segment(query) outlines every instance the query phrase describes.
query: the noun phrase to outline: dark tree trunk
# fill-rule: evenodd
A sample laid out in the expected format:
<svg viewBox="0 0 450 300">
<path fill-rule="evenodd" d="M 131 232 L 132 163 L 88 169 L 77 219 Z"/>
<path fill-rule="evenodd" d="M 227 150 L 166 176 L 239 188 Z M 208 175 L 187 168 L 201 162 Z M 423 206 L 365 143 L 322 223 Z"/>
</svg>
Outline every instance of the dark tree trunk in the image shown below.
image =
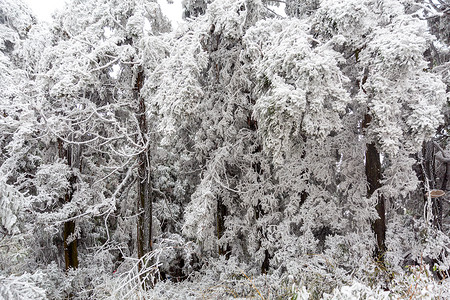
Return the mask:
<svg viewBox="0 0 450 300">
<path fill-rule="evenodd" d="M 441 185 L 441 190 L 446 191 L 448 182 L 448 176 L 450 175 L 448 159 L 445 155 L 444 151 L 436 142 L 431 141 L 424 143 L 422 152 L 423 154 L 423 164 L 424 172 L 423 176 L 424 184 L 424 202 L 428 201 L 428 197 L 426 193 L 428 191 L 426 188 L 426 183 L 428 183 L 428 188 L 432 190 L 436 189 L 438 185 L 438 182 L 436 174 L 436 159 L 441 160 L 445 167 L 445 171 L 443 177 Z M 438 197 L 436 198 L 431 198 L 432 214 L 432 223 L 435 228 L 442 229 L 442 197 Z"/>
<path fill-rule="evenodd" d="M 268 248 L 264 249 L 264 258 L 263 262 L 261 266 L 261 274 L 267 274 L 269 270 L 270 266 L 270 259 L 272 258 L 270 254 Z M 260 219 L 264 214 L 264 212 L 260 202 L 258 200 L 258 204 L 255 208 L 255 216 L 256 220 Z M 263 233 L 262 229 L 258 227 L 258 233 L 260 234 L 261 238 L 263 238 L 267 239 L 267 235 Z M 260 239 L 259 243 L 261 249 L 262 241 Z"/>
<path fill-rule="evenodd" d="M 432 199 L 433 217 L 433 223 L 435 227 L 441 230 L 442 230 L 442 221 L 443 217 L 442 204 L 442 197 L 440 197 Z M 449 164 L 445 162 L 445 171 L 441 187 L 441 190 L 446 191 L 447 183 L 448 183 L 449 169 Z"/>
<path fill-rule="evenodd" d="M 433 210 L 434 224 L 438 229 L 442 230 L 442 222 L 443 216 L 442 205 L 443 197 L 433 198 Z M 448 157 L 445 155 L 444 150 L 440 148 L 439 150 L 440 150 L 442 154 L 441 159 L 442 160 L 445 167 L 445 170 L 441 186 L 441 190 L 445 192 L 447 191 L 448 180 L 450 175 L 450 162 L 448 161 Z"/>
<path fill-rule="evenodd" d="M 68 221 L 64 223 L 63 242 L 65 262 L 65 269 L 68 270 L 71 268 L 75 269 L 78 268 L 78 259 L 77 244 L 77 240 L 74 236 L 75 232 L 75 221 Z M 62 139 L 58 139 L 59 158 L 67 161 L 69 167 L 73 167 L 72 157 L 72 153 L 68 150 L 64 150 L 63 143 Z M 69 188 L 61 202 L 66 203 L 71 202 L 75 183 L 76 179 L 72 174 L 69 180 L 70 185 Z M 67 147 L 71 147 L 70 145 Z"/>
<path fill-rule="evenodd" d="M 217 200 L 217 210 L 216 225 L 217 237 L 219 241 L 223 235 L 225 231 L 225 218 L 227 214 L 227 210 L 226 206 L 222 203 L 222 199 L 219 197 Z M 219 255 L 226 255 L 226 258 L 229 258 L 231 250 L 230 246 L 227 244 L 228 245 L 223 245 L 218 247 L 218 251 Z"/>
<path fill-rule="evenodd" d="M 270 264 L 270 259 L 271 257 L 269 252 L 266 248 L 264 254 L 264 259 L 263 263 L 261 267 L 261 274 L 267 274 L 269 270 Z"/>
<path fill-rule="evenodd" d="M 423 146 L 423 157 L 424 161 L 423 162 L 425 174 L 425 180 L 428 180 L 428 184 L 430 189 L 435 189 L 436 187 L 435 172 L 435 154 L 433 142 L 426 142 Z"/>
<path fill-rule="evenodd" d="M 137 249 L 138 259 L 141 259 L 144 255 L 152 250 L 152 198 L 150 176 L 150 164 L 149 151 L 145 148 L 138 156 L 138 190 L 137 211 L 138 215 L 137 224 Z M 134 89 L 134 96 L 138 103 L 138 108 L 137 117 L 139 124 L 139 142 L 146 146 L 147 143 L 147 128 L 146 107 L 144 99 L 141 95 L 141 90 L 144 80 L 144 74 L 142 70 L 138 72 Z M 139 272 L 142 268 L 142 260 L 139 264 Z"/>
<path fill-rule="evenodd" d="M 442 206 L 443 197 L 433 198 L 433 204 L 432 202 L 433 208 L 433 215 L 434 219 L 433 220 L 434 226 L 440 230 L 442 230 L 443 213 Z M 446 162 L 444 162 L 445 168 L 445 172 L 443 176 L 443 182 L 442 180 L 441 190 L 446 192 L 447 190 L 448 178 L 450 175 L 450 163 Z M 448 273 L 449 269 L 445 270 L 447 271 L 440 271 L 436 272 L 437 277 L 438 275 L 439 280 L 441 280 L 445 278 L 445 273 L 449 274 Z M 442 262 L 444 254 L 443 253 L 441 253 L 439 257 L 439 258 Z M 434 265 L 438 263 L 440 263 L 435 258 L 433 266 Z M 443 152 L 443 156 L 445 157 L 444 154 Z"/>
<path fill-rule="evenodd" d="M 366 145 L 366 160 L 365 171 L 368 185 L 367 196 L 371 197 L 375 191 L 381 187 L 381 166 L 380 155 L 374 142 Z M 378 195 L 377 200 L 376 209 L 379 218 L 373 222 L 372 227 L 376 237 L 377 242 L 376 257 L 381 260 L 383 259 L 383 255 L 386 249 L 385 246 L 386 225 L 385 220 L 385 201 L 383 195 Z M 371 116 L 367 113 L 364 118 L 363 127 L 366 128 L 371 121 Z"/>
<path fill-rule="evenodd" d="M 78 268 L 78 260 L 77 245 L 77 241 L 75 238 L 73 241 L 69 242 L 68 241 L 74 233 L 75 231 L 75 222 L 73 221 L 69 221 L 64 223 L 64 244 L 65 262 L 65 266 L 66 270 L 67 270 L 71 268 L 75 269 Z"/>
<path fill-rule="evenodd" d="M 261 274 L 267 274 L 269 270 L 270 266 L 270 262 L 271 256 L 268 249 L 264 249 L 264 258 L 263 262 L 261 266 Z M 252 115 L 250 113 L 247 118 L 247 122 L 249 129 L 253 131 L 257 131 L 258 127 L 257 121 L 253 119 Z M 253 169 L 258 175 L 263 176 L 263 171 L 261 167 L 261 162 L 255 162 L 251 164 Z M 255 208 L 255 216 L 257 220 L 265 214 L 260 203 L 259 202 Z M 262 146 L 259 144 L 253 152 L 253 154 L 260 153 L 262 150 Z M 258 230 L 262 237 L 263 233 L 260 227 Z M 250 100 L 250 104 L 255 104 L 255 100 Z M 259 244 L 261 245 L 262 243 L 260 240 Z"/>
</svg>

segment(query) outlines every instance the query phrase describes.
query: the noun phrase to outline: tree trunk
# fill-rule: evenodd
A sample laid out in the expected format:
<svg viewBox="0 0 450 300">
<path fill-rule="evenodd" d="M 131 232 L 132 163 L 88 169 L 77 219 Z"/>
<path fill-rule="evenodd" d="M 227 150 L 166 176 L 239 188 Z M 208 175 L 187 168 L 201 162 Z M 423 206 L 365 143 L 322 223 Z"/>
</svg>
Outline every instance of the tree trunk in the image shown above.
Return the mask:
<svg viewBox="0 0 450 300">
<path fill-rule="evenodd" d="M 433 217 L 433 223 L 435 227 L 441 230 L 442 230 L 442 221 L 443 217 L 442 204 L 442 197 L 440 197 L 432 199 Z M 445 163 L 445 171 L 442 183 L 441 188 L 442 191 L 446 192 L 447 187 L 448 179 L 450 168 L 449 163 Z"/>
<path fill-rule="evenodd" d="M 78 268 L 78 264 L 77 241 L 76 239 L 73 239 L 73 241 L 69 241 L 74 233 L 75 231 L 75 222 L 73 221 L 69 221 L 64 223 L 64 242 L 65 262 L 65 266 L 66 270 L 70 269 L 71 268 L 75 269 Z"/>
<path fill-rule="evenodd" d="M 77 240 L 74 236 L 75 230 L 75 221 L 68 221 L 64 223 L 63 242 L 65 262 L 65 269 L 68 270 L 71 268 L 75 269 L 78 268 L 78 259 L 77 244 Z M 58 139 L 59 158 L 67 161 L 69 167 L 72 167 L 72 153 L 68 150 L 64 150 L 62 140 Z M 72 174 L 69 180 L 70 185 L 69 188 L 61 202 L 66 203 L 71 202 L 75 183 L 76 179 Z"/>
<path fill-rule="evenodd" d="M 445 165 L 445 170 L 442 181 L 441 186 L 441 190 L 446 191 L 448 182 L 448 177 L 450 174 L 448 158 L 446 156 L 443 149 L 435 142 L 431 141 L 424 143 L 422 152 L 423 154 L 424 179 L 425 188 L 427 182 L 429 190 L 433 190 L 437 188 L 438 184 L 438 179 L 436 175 L 436 159 L 441 161 Z M 432 223 L 435 228 L 442 229 L 442 196 L 437 198 L 431 198 L 432 219 Z M 424 189 L 424 202 L 428 201 L 428 196 L 426 195 L 427 189 Z"/>
<path fill-rule="evenodd" d="M 368 184 L 367 197 L 371 197 L 375 191 L 381 187 L 381 166 L 380 155 L 374 142 L 366 145 L 366 160 L 365 171 Z M 377 242 L 376 255 L 377 259 L 383 260 L 383 255 L 386 249 L 385 246 L 386 222 L 385 224 L 385 201 L 383 195 L 378 195 L 377 198 L 376 210 L 378 214 L 379 218 L 373 222 L 372 227 L 376 237 Z M 363 128 L 367 128 L 372 119 L 370 115 L 366 113 L 363 124 Z"/>
<path fill-rule="evenodd" d="M 152 250 L 152 198 L 150 176 L 150 166 L 149 151 L 146 149 L 138 155 L 138 190 L 137 211 L 138 215 L 137 224 L 137 249 L 138 259 L 142 259 L 144 255 Z M 138 103 L 138 108 L 137 117 L 139 124 L 139 142 L 145 146 L 147 143 L 147 130 L 146 107 L 144 98 L 140 94 L 144 79 L 144 73 L 142 70 L 138 72 L 134 89 L 134 96 Z M 139 263 L 139 272 L 143 268 L 141 260 Z"/>
<path fill-rule="evenodd" d="M 227 214 L 227 210 L 226 206 L 222 203 L 222 199 L 218 196 L 217 203 L 217 212 L 216 223 L 217 237 L 219 241 L 221 237 L 222 237 L 225 231 L 225 218 Z M 230 254 L 230 250 L 231 250 L 228 244 L 221 246 L 219 244 L 218 251 L 219 255 L 224 255 L 228 258 Z"/>
<path fill-rule="evenodd" d="M 443 197 L 434 198 L 433 207 L 434 224 L 438 229 L 442 230 L 442 221 L 443 217 L 442 204 Z M 445 192 L 447 192 L 448 179 L 449 179 L 450 173 L 450 163 L 444 158 L 448 158 L 445 155 L 443 150 L 442 149 L 443 164 L 444 162 L 445 170 L 441 186 L 441 190 Z"/>
<path fill-rule="evenodd" d="M 428 180 L 429 189 L 434 189 L 436 188 L 435 169 L 435 151 L 434 146 L 432 141 L 424 143 L 422 153 L 423 151 L 423 155 L 424 163 L 423 161 L 425 172 L 425 176 L 426 176 L 425 180 Z"/>
<path fill-rule="evenodd" d="M 264 258 L 263 262 L 261 266 L 261 274 L 267 274 L 269 270 L 270 266 L 270 262 L 271 256 L 268 249 L 264 249 Z M 247 123 L 250 130 L 254 131 L 258 131 L 258 126 L 257 122 L 250 113 L 247 118 Z M 258 200 L 258 203 L 255 208 L 255 214 L 256 220 L 263 216 L 264 212 L 262 208 L 261 204 Z M 260 162 L 255 162 L 251 164 L 253 169 L 258 175 L 263 175 L 263 171 L 262 171 Z M 262 146 L 258 145 L 252 154 L 260 153 L 262 150 Z M 258 229 L 259 234 L 263 237 L 264 235 L 261 228 Z M 255 104 L 255 100 L 250 100 L 251 104 Z M 259 243 L 261 248 L 262 241 L 260 239 Z"/>
</svg>

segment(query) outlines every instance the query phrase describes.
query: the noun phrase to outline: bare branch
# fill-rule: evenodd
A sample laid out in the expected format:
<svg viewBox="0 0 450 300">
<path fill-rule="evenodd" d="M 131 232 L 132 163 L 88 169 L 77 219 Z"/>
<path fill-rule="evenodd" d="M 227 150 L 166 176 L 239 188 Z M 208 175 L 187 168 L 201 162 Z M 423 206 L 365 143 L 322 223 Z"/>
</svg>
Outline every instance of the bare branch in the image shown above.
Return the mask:
<svg viewBox="0 0 450 300">
<path fill-rule="evenodd" d="M 266 6 L 265 7 L 266 9 L 275 15 L 281 18 L 283 18 L 283 17 L 271 9 Z"/>
<path fill-rule="evenodd" d="M 443 153 L 443 157 L 446 157 L 444 153 L 445 153 L 444 151 L 439 144 L 435 141 L 433 141 L 433 144 L 438 150 L 439 151 Z"/>
<path fill-rule="evenodd" d="M 440 152 L 438 153 L 437 153 L 435 157 L 440 161 L 446 164 L 449 163 L 450 163 L 450 158 L 444 157 L 442 153 Z"/>
<path fill-rule="evenodd" d="M 445 152 L 439 144 L 435 141 L 433 141 L 433 145 L 437 148 L 438 152 L 436 155 L 436 159 L 437 159 L 442 162 L 448 164 L 446 163 L 450 163 L 450 157 L 447 156 Z"/>
<path fill-rule="evenodd" d="M 104 65 L 91 70 L 91 72 L 99 71 L 100 70 L 107 68 L 112 65 L 119 61 L 120 59 L 120 57 L 118 57 L 108 63 Z"/>
</svg>

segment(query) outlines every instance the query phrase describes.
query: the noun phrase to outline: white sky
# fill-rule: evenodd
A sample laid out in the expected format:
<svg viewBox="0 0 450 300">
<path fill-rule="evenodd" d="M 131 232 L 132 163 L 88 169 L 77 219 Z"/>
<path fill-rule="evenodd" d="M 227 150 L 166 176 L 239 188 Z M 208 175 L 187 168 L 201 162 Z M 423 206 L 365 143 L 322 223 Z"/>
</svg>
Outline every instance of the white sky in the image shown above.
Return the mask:
<svg viewBox="0 0 450 300">
<path fill-rule="evenodd" d="M 55 10 L 62 9 L 66 0 L 24 0 L 30 7 L 38 18 L 42 21 L 51 21 L 51 15 Z M 171 20 L 173 29 L 177 27 L 182 18 L 182 6 L 181 4 L 182 0 L 173 0 L 174 4 L 168 4 L 166 0 L 158 0 L 164 14 Z"/>
<path fill-rule="evenodd" d="M 64 6 L 65 1 L 63 0 L 24 0 L 33 11 L 38 18 L 38 19 L 43 20 L 41 21 L 48 20 L 48 22 L 51 18 L 51 15 L 55 10 L 60 9 Z"/>
<path fill-rule="evenodd" d="M 179 26 L 178 25 L 182 20 L 182 3 L 181 5 L 182 0 L 173 0 L 173 4 L 169 4 L 168 5 L 167 0 L 158 0 L 159 5 L 160 4 L 162 12 L 171 20 L 172 24 L 172 28 L 175 29 Z"/>
<path fill-rule="evenodd" d="M 34 12 L 37 17 L 42 21 L 51 21 L 51 15 L 55 10 L 62 9 L 64 5 L 65 1 L 71 1 L 69 0 L 24 0 L 30 7 Z M 173 0 L 173 4 L 168 4 L 166 0 L 158 0 L 159 3 L 164 14 L 171 20 L 173 29 L 177 28 L 182 19 L 182 6 L 181 4 L 182 0 Z M 281 4 L 280 7 L 270 7 L 280 15 L 285 16 L 284 9 L 284 4 Z"/>
</svg>

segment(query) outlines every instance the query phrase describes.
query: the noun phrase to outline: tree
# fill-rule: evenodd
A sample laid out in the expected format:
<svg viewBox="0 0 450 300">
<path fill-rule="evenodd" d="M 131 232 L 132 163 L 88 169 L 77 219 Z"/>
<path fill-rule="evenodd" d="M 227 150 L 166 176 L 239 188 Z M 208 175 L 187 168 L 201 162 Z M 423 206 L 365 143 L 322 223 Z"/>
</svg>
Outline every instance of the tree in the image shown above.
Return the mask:
<svg viewBox="0 0 450 300">
<path fill-rule="evenodd" d="M 24 224 L 30 217 L 25 211 L 30 208 L 30 201 L 28 196 L 29 176 L 35 169 L 38 159 L 33 140 L 36 136 L 35 126 L 39 124 L 31 105 L 33 101 L 30 97 L 32 86 L 30 78 L 26 72 L 20 68 L 21 64 L 18 53 L 22 42 L 27 38 L 30 28 L 34 23 L 34 19 L 29 9 L 20 1 L 1 1 L 0 6 L 0 26 L 1 30 L 0 39 L 0 128 L 1 132 L 0 137 L 0 206 L 2 207 L 0 215 L 0 237 L 5 245 L 11 245 L 15 247 L 26 247 L 26 237 L 29 232 Z M 13 253 L 9 253 L 8 248 L 0 249 L 2 264 L 1 269 L 7 276 L 15 272 L 15 263 L 20 270 L 21 259 Z"/>
<path fill-rule="evenodd" d="M 176 52 L 165 60 L 166 71 L 158 72 L 169 76 L 155 87 L 164 128 L 174 134 L 173 141 L 182 140 L 197 147 L 198 164 L 205 169 L 189 204 L 186 208 L 184 233 L 198 241 L 206 254 L 221 253 L 229 248 L 231 256 L 246 261 L 256 260 L 265 272 L 271 258 L 284 266 L 283 262 L 300 261 L 296 265 L 285 266 L 290 274 L 300 274 L 301 264 L 318 266 L 311 274 L 327 274 L 320 266 L 320 259 L 310 254 L 324 253 L 343 269 L 355 269 L 346 262 L 354 260 L 363 261 L 357 269 L 361 274 L 372 267 L 372 252 L 383 259 L 386 248 L 384 199 L 399 199 L 416 190 L 418 180 L 411 172 L 414 160 L 409 157 L 417 152 L 422 140 L 432 137 L 441 120 L 439 116 L 445 93 L 438 77 L 423 71 L 424 62 L 422 54 L 431 38 L 423 30 L 425 24 L 405 14 L 402 5 L 391 1 L 375 4 L 371 2 L 324 3 L 319 9 L 297 14 L 299 19 L 278 21 L 269 18 L 254 25 L 256 21 L 269 15 L 263 7 L 251 2 L 224 3 L 215 1 L 207 9 L 208 22 L 201 33 L 190 28 L 174 47 L 182 53 L 197 53 L 200 59 L 207 53 L 208 62 L 183 55 L 185 63 L 181 69 L 193 70 L 186 73 L 172 72 L 181 63 Z M 226 54 L 240 45 L 244 46 L 238 61 Z M 415 44 L 401 41 L 411 35 L 417 36 Z M 364 245 L 364 250 L 350 251 L 354 243 Z M 189 138 L 186 127 L 194 128 L 194 138 Z M 223 131 L 217 129 L 223 124 L 234 124 Z M 194 45 L 191 51 L 182 47 L 187 42 Z M 173 148 L 169 135 L 162 139 Z M 385 110 L 386 105 L 397 107 L 394 111 Z M 289 245 L 301 245 L 293 253 Z M 406 74 L 406 79 L 397 79 L 399 73 Z M 184 92 L 173 95 L 171 89 Z M 376 238 L 369 232 L 372 225 Z M 192 22 L 205 22 L 201 17 Z M 204 49 L 198 49 L 199 39 Z M 228 57 L 222 64 L 221 57 Z M 195 147 L 188 152 L 195 154 Z M 186 78 L 177 74 L 189 74 Z M 245 131 L 245 143 L 241 138 Z M 403 50 L 412 46 L 412 51 Z"/>
<path fill-rule="evenodd" d="M 51 26 L 36 24 L 21 5 L 9 11 L 8 24 L 0 36 L 1 103 L 0 138 L 0 237 L 12 251 L 0 245 L 0 295 L 50 298 L 131 298 L 228 297 L 337 298 L 359 293 L 379 298 L 449 293 L 447 278 L 441 284 L 426 276 L 427 270 L 421 259 L 443 276 L 448 258 L 447 215 L 439 215 L 445 202 L 424 195 L 447 185 L 449 156 L 446 141 L 445 104 L 448 100 L 445 60 L 445 30 L 437 26 L 447 15 L 445 2 L 377 0 L 271 1 L 249 0 L 184 1 L 185 22 L 172 33 L 156 1 L 75 0 L 59 13 Z M 270 7 L 285 2 L 288 19 L 277 15 Z"/>
<path fill-rule="evenodd" d="M 141 45 L 150 34 L 158 34 L 168 29 L 168 20 L 162 17 L 157 3 L 137 1 L 126 3 L 119 3 L 115 1 L 104 1 L 100 3 L 87 1 L 80 1 L 73 4 L 71 8 L 74 18 L 61 18 L 56 29 L 61 32 L 62 40 L 56 47 L 64 49 L 65 53 L 61 56 L 55 51 L 62 63 L 58 66 L 63 78 L 55 78 L 57 83 L 50 88 L 57 97 L 70 97 L 78 111 L 81 107 L 80 118 L 75 124 L 86 124 L 87 130 L 68 124 L 68 128 L 73 132 L 64 135 L 76 136 L 75 140 L 65 139 L 70 144 L 78 145 L 81 139 L 83 145 L 94 149 L 91 154 L 92 163 L 97 165 L 99 156 L 104 156 L 106 161 L 115 162 L 123 168 L 136 172 L 138 188 L 137 199 L 137 252 L 139 260 L 151 250 L 152 239 L 151 230 L 152 218 L 151 177 L 147 120 L 145 99 L 141 96 L 141 89 L 144 83 L 146 69 L 152 65 L 144 65 Z M 133 180 L 127 175 L 110 192 L 112 196 L 102 200 L 96 209 L 107 209 L 108 214 L 114 210 L 115 197 L 123 192 Z M 89 180 L 86 184 L 91 187 L 101 179 L 103 170 L 87 170 L 101 173 L 92 174 L 97 181 L 93 182 Z M 112 75 L 113 66 L 119 67 L 119 74 Z M 81 95 L 85 100 L 85 104 L 80 104 L 78 99 Z M 69 64 L 74 66 L 73 70 L 66 71 Z M 66 47 L 74 42 L 78 47 Z M 121 151 L 133 150 L 131 155 Z M 120 170 L 116 168 L 107 177 Z M 52 69 L 56 70 L 53 56 Z M 76 19 L 82 18 L 83 22 L 79 23 Z M 99 167 L 106 170 L 104 165 Z M 131 134 L 134 130 L 138 134 Z"/>
</svg>

